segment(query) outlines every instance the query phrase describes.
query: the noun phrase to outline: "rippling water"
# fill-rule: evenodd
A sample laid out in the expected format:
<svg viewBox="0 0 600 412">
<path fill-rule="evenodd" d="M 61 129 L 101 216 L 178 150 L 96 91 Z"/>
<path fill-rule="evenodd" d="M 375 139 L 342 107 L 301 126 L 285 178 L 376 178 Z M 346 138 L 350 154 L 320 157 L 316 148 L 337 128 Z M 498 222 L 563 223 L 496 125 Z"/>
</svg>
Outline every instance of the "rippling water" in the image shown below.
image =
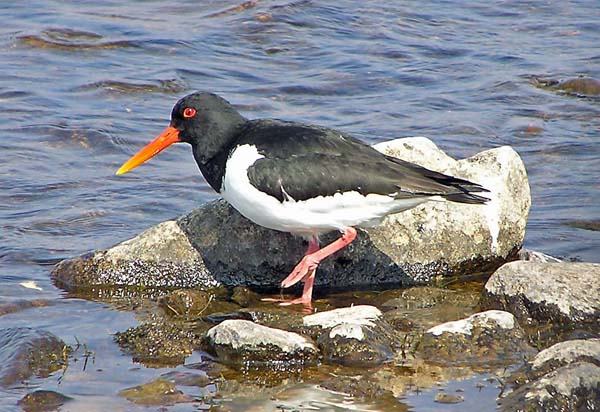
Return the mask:
<svg viewBox="0 0 600 412">
<path fill-rule="evenodd" d="M 599 262 L 600 97 L 575 96 L 535 87 L 533 77 L 564 79 L 582 75 L 600 79 L 600 8 L 596 0 L 565 2 L 472 1 L 459 6 L 455 2 L 295 1 L 140 1 L 68 2 L 47 0 L 0 4 L 0 49 L 0 291 L 0 300 L 47 299 L 50 305 L 0 317 L 0 327 L 24 324 L 47 328 L 65 339 L 78 335 L 103 354 L 94 369 L 110 369 L 112 375 L 131 367 L 112 343 L 109 334 L 135 323 L 133 317 L 92 302 L 61 298 L 62 292 L 52 285 L 48 275 L 53 264 L 62 259 L 119 242 L 156 223 L 178 215 L 215 197 L 199 174 L 186 145 L 169 150 L 136 172 L 119 178 L 113 174 L 120 164 L 167 125 L 172 104 L 185 93 L 202 89 L 221 93 L 249 117 L 274 117 L 322 124 L 344 130 L 372 143 L 392 138 L 425 134 L 453 156 L 462 157 L 502 145 L 512 145 L 523 158 L 529 173 L 533 202 L 524 246 L 569 259 Z M 111 398 L 117 385 L 99 372 L 64 387 L 91 400 Z M 22 396 L 23 391 L 0 392 L 0 410 Z M 21 286 L 24 281 L 35 281 L 36 288 Z"/>
</svg>

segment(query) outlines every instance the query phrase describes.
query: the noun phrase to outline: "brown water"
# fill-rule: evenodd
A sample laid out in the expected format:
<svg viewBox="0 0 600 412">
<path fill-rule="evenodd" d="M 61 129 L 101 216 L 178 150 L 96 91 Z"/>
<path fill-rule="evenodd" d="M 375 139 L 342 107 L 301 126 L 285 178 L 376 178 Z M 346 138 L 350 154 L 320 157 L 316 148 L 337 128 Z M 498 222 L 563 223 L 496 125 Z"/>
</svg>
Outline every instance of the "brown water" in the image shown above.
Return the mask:
<svg viewBox="0 0 600 412">
<path fill-rule="evenodd" d="M 136 172 L 119 178 L 113 175 L 119 165 L 166 126 L 175 99 L 193 90 L 214 90 L 233 102 L 247 117 L 272 117 L 316 123 L 338 128 L 372 143 L 396 137 L 426 135 L 453 156 L 462 157 L 502 145 L 512 145 L 525 160 L 534 199 L 524 246 L 569 259 L 599 262 L 600 98 L 570 95 L 535 87 L 533 76 L 562 79 L 583 75 L 600 79 L 600 8 L 596 0 L 564 2 L 452 2 L 296 1 L 255 1 L 246 3 L 180 0 L 77 2 L 33 1 L 0 4 L 0 154 L 0 301 L 44 299 L 47 304 L 0 317 L 0 328 L 25 325 L 48 330 L 75 346 L 75 336 L 96 354 L 83 369 L 81 355 L 62 378 L 56 374 L 45 380 L 32 380 L 27 388 L 0 389 L 0 410 L 14 410 L 16 400 L 35 388 L 55 389 L 76 399 L 63 411 L 144 410 L 114 395 L 121 389 L 150 380 L 169 370 L 148 369 L 136 364 L 113 343 L 112 334 L 138 323 L 133 315 L 100 303 L 67 297 L 49 281 L 49 271 L 58 260 L 119 242 L 156 223 L 178 215 L 215 197 L 199 174 L 186 146 L 173 148 Z M 330 391 L 300 384 L 290 399 L 315 399 L 314 410 L 382 410 L 380 406 L 361 403 Z M 417 391 L 400 400 L 418 410 L 451 410 Z M 498 389 L 489 384 L 472 403 L 461 403 L 460 410 L 479 410 L 478 405 L 493 405 Z M 244 400 L 231 399 L 232 410 L 248 410 Z M 258 410 L 301 410 L 292 400 L 288 409 L 270 405 Z M 182 404 L 167 410 L 195 410 L 201 407 Z M 484 377 L 476 376 L 464 384 L 470 388 Z M 196 353 L 187 363 L 197 362 L 202 355 Z"/>
</svg>

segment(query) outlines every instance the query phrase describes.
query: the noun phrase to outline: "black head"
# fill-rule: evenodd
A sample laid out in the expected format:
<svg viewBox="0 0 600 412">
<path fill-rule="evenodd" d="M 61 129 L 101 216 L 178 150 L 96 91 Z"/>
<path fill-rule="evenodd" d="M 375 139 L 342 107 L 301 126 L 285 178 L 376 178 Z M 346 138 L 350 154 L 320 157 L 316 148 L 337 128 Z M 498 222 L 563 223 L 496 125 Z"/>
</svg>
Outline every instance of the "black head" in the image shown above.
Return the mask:
<svg viewBox="0 0 600 412">
<path fill-rule="evenodd" d="M 204 92 L 196 92 L 179 100 L 172 110 L 170 126 L 129 160 L 116 173 L 123 174 L 136 167 L 153 157 L 172 144 L 179 142 L 186 142 L 192 144 L 194 156 L 199 165 L 208 161 L 225 149 L 235 137 L 239 126 L 247 120 L 238 113 L 232 105 L 224 99 L 212 93 Z"/>
<path fill-rule="evenodd" d="M 180 141 L 189 143 L 193 145 L 198 145 L 200 149 L 207 144 L 211 146 L 211 141 L 223 139 L 226 135 L 246 120 L 228 101 L 215 94 L 207 92 L 197 92 L 186 96 L 179 100 L 174 107 L 171 114 L 171 126 L 175 128 L 179 131 L 179 137 Z"/>
</svg>

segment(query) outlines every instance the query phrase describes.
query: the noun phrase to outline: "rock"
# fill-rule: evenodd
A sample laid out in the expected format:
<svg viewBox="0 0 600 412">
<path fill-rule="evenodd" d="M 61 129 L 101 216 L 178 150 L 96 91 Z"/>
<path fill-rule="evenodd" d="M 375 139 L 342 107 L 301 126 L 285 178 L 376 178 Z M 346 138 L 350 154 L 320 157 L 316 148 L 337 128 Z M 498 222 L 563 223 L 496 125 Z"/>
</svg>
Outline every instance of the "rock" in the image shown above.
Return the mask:
<svg viewBox="0 0 600 412">
<path fill-rule="evenodd" d="M 525 333 L 518 324 L 514 316 L 507 312 L 493 310 L 474 314 L 464 319 L 441 324 L 427 330 L 423 337 L 419 350 L 424 358 L 433 360 L 437 362 L 503 362 L 512 363 L 521 359 L 524 353 L 533 353 L 532 349 L 527 345 Z"/>
<path fill-rule="evenodd" d="M 515 261 L 504 265 L 491 276 L 485 286 L 482 305 L 487 308 L 495 308 L 510 311 L 524 324 L 537 325 L 550 325 L 556 332 L 581 328 L 595 332 L 599 332 L 600 310 L 600 264 L 567 262 L 549 263 L 530 261 Z"/>
<path fill-rule="evenodd" d="M 265 364 L 278 365 L 283 368 L 293 365 L 301 366 L 315 363 L 318 356 L 318 350 L 312 341 L 298 334 L 264 326 L 245 320 L 227 320 L 207 331 L 205 343 L 208 352 L 216 355 L 219 361 L 227 364 L 248 365 L 254 367 L 260 367 Z"/>
<path fill-rule="evenodd" d="M 0 329 L 0 386 L 8 387 L 21 382 L 33 376 L 47 377 L 53 372 L 65 367 L 71 348 L 60 339 L 50 332 L 23 327 L 21 328 L 14 328 Z"/>
<path fill-rule="evenodd" d="M 501 411 L 595 411 L 600 403 L 600 339 L 580 339 L 561 342 L 550 347 L 540 352 L 525 365 L 511 375 L 508 379 L 508 387 L 499 402 Z"/>
<path fill-rule="evenodd" d="M 600 366 L 586 362 L 576 362 L 560 367 L 532 382 L 524 385 L 508 395 L 500 401 L 500 411 L 537 411 L 541 412 L 584 411 L 595 411 L 600 403 Z"/>
<path fill-rule="evenodd" d="M 377 228 L 361 231 L 353 244 L 320 264 L 316 284 L 334 288 L 359 288 L 399 284 L 429 283 L 440 276 L 494 269 L 514 256 L 521 247 L 530 203 L 530 195 L 526 172 L 521 160 L 512 148 L 502 147 L 483 152 L 467 159 L 457 161 L 449 157 L 427 138 L 406 138 L 378 144 L 374 147 L 390 155 L 401 157 L 439 171 L 478 182 L 490 189 L 488 205 L 469 205 L 446 202 L 429 202 L 408 211 L 389 216 Z M 266 229 L 251 223 L 223 201 L 216 201 L 194 210 L 176 220 L 164 222 L 114 247 L 63 261 L 56 266 L 52 275 L 59 285 L 68 290 L 103 285 L 129 285 L 149 287 L 192 287 L 209 288 L 218 285 L 232 286 L 243 285 L 257 289 L 278 289 L 281 281 L 303 255 L 306 248 L 304 241 L 289 234 Z M 322 237 L 322 243 L 332 242 L 340 234 L 332 233 Z"/>
<path fill-rule="evenodd" d="M 443 393 L 437 393 L 434 398 L 434 401 L 438 403 L 449 404 L 453 404 L 460 403 L 464 402 L 464 396 L 460 395 Z"/>
<path fill-rule="evenodd" d="M 192 289 L 180 289 L 174 291 L 163 297 L 159 300 L 159 304 L 168 315 L 177 318 L 196 318 L 200 316 L 206 311 L 212 300 L 212 296 L 205 292 Z"/>
<path fill-rule="evenodd" d="M 52 411 L 57 410 L 68 401 L 73 399 L 58 392 L 47 390 L 37 390 L 24 396 L 17 404 L 22 407 L 24 412 L 31 412 Z"/>
<path fill-rule="evenodd" d="M 564 341 L 554 345 L 540 352 L 536 355 L 531 363 L 531 367 L 533 372 L 538 375 L 558 368 L 577 361 L 587 361 L 600 367 L 600 338 L 592 338 L 592 339 Z"/>
<path fill-rule="evenodd" d="M 195 348 L 200 346 L 201 338 L 201 332 L 195 330 L 182 323 L 172 321 L 168 322 L 160 317 L 129 329 L 123 332 L 116 332 L 115 340 L 121 348 L 131 353 L 134 361 L 143 363 L 148 366 L 158 367 L 171 366 L 182 364 Z"/>
<path fill-rule="evenodd" d="M 440 323 L 468 316 L 475 312 L 480 298 L 480 292 L 467 288 L 459 290 L 454 290 L 430 286 L 416 286 L 411 288 L 386 291 L 382 292 L 372 303 L 385 310 L 384 317 L 389 323 L 407 322 L 402 318 L 407 316 L 411 323 L 421 330 L 425 330 Z"/>
<path fill-rule="evenodd" d="M 327 362 L 351 365 L 370 365 L 384 362 L 393 358 L 395 341 L 392 327 L 383 320 L 381 311 L 375 307 L 366 305 L 360 305 L 337 309 L 306 316 L 303 319 L 303 326 L 316 330 L 313 333 L 318 335 L 317 344 Z"/>
<path fill-rule="evenodd" d="M 185 402 L 192 402 L 193 398 L 187 396 L 177 389 L 174 383 L 162 379 L 158 379 L 151 382 L 130 388 L 125 389 L 119 392 L 119 395 L 138 405 L 149 406 L 167 406 Z"/>
<path fill-rule="evenodd" d="M 248 288 L 244 286 L 236 286 L 233 290 L 232 297 L 231 295 L 231 300 L 236 303 L 243 307 L 247 307 L 259 301 L 261 297 L 256 293 L 252 291 Z"/>
<path fill-rule="evenodd" d="M 579 77 L 560 81 L 553 79 L 546 79 L 534 77 L 533 79 L 535 84 L 541 87 L 545 87 L 567 93 L 582 96 L 593 96 L 600 95 L 600 81 L 592 78 Z"/>
<path fill-rule="evenodd" d="M 540 262 L 545 263 L 557 263 L 562 261 L 562 260 L 546 254 L 540 252 L 527 249 L 521 249 L 518 253 L 519 260 L 528 261 Z"/>
</svg>

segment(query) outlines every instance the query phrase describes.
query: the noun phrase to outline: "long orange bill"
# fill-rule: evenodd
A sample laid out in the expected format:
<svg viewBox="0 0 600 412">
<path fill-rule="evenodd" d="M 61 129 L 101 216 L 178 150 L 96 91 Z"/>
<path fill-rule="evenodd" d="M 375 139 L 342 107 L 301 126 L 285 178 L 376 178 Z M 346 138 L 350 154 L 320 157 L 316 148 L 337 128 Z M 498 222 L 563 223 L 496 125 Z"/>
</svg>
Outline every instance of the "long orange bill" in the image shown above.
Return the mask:
<svg viewBox="0 0 600 412">
<path fill-rule="evenodd" d="M 121 175 L 137 167 L 158 154 L 172 144 L 180 141 L 179 136 L 179 132 L 176 128 L 169 126 L 151 142 L 148 144 L 126 162 L 117 170 L 116 175 Z"/>
</svg>

